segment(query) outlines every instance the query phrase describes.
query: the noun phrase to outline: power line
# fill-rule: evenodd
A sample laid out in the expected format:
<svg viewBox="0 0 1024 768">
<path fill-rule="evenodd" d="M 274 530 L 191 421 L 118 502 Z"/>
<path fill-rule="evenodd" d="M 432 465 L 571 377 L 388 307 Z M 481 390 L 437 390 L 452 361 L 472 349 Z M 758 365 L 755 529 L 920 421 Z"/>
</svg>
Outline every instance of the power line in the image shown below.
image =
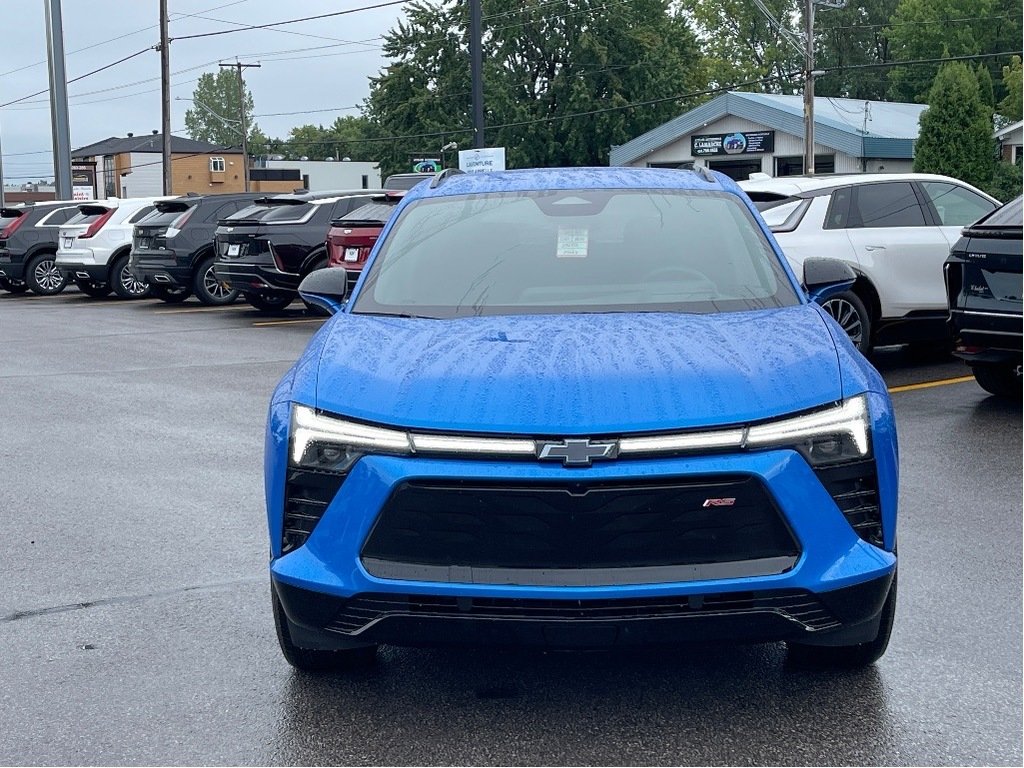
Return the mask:
<svg viewBox="0 0 1024 768">
<path fill-rule="evenodd" d="M 251 25 L 235 29 L 214 31 L 176 37 L 171 40 L 181 40 L 202 38 L 259 29 L 265 29 L 283 25 L 334 17 L 403 4 L 408 0 L 387 0 L 389 1 L 371 5 L 363 6 L 346 10 L 287 20 L 256 25 Z"/>
<path fill-rule="evenodd" d="M 822 26 L 820 31 L 847 30 L 854 29 L 858 30 L 869 29 L 889 28 L 907 26 L 961 23 L 975 21 L 993 21 L 1017 17 L 1010 15 L 998 15 L 985 17 L 967 17 L 952 19 L 926 20 L 883 23 L 875 24 L 864 24 L 837 26 Z"/>
<path fill-rule="evenodd" d="M 143 54 L 149 52 L 151 48 L 147 47 L 129 55 L 79 76 L 67 80 L 68 84 L 73 83 L 111 68 Z M 48 88 L 2 104 L 0 104 L 0 108 L 9 106 L 48 92 Z"/>
<path fill-rule="evenodd" d="M 950 57 L 901 61 L 882 62 L 841 66 L 823 69 L 822 72 L 829 73 L 863 69 L 885 68 L 948 63 L 946 62 L 977 60 L 981 59 L 996 58 L 1007 56 L 1021 56 L 1024 52 L 1017 50 L 983 54 L 954 56 Z"/>
</svg>

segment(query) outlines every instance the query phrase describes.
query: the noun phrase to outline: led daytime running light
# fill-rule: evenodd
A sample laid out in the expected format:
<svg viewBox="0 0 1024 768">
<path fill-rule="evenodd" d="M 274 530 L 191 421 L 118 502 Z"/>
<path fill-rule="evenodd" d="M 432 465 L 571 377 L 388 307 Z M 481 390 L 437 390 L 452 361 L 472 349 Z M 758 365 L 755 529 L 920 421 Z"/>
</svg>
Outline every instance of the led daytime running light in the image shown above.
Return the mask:
<svg viewBox="0 0 1024 768">
<path fill-rule="evenodd" d="M 791 445 L 809 439 L 840 434 L 848 435 L 862 456 L 869 452 L 869 430 L 866 398 L 862 395 L 846 401 L 837 407 L 826 410 L 749 427 L 743 447 L 761 447 Z"/>
</svg>

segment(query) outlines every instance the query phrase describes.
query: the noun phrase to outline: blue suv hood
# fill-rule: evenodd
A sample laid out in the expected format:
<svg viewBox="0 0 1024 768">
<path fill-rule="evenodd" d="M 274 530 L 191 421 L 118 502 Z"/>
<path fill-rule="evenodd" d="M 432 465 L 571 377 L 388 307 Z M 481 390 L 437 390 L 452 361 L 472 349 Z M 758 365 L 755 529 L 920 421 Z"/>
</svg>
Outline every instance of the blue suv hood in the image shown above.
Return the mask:
<svg viewBox="0 0 1024 768">
<path fill-rule="evenodd" d="M 703 315 L 656 313 L 505 316 L 441 320 L 394 318 L 340 313 L 331 323 L 319 363 L 315 404 L 322 410 L 366 421 L 429 430 L 561 435 L 593 435 L 709 426 L 764 419 L 836 401 L 842 397 L 838 355 L 827 327 L 813 306 L 807 304 L 785 309 Z"/>
</svg>

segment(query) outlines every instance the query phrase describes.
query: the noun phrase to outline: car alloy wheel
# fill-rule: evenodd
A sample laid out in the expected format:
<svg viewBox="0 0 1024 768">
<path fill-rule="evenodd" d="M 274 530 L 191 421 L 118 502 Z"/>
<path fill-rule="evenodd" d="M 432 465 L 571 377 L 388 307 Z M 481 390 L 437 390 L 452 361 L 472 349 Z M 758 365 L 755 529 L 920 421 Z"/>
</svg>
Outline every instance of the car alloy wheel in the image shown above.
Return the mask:
<svg viewBox="0 0 1024 768">
<path fill-rule="evenodd" d="M 212 262 L 203 275 L 203 285 L 207 294 L 218 301 L 226 301 L 235 296 L 237 296 L 237 292 L 230 288 L 224 283 L 216 278 Z"/>
<path fill-rule="evenodd" d="M 39 292 L 46 294 L 58 293 L 65 287 L 66 279 L 57 268 L 54 257 L 45 257 L 34 264 L 32 275 L 33 284 L 39 288 Z"/>
<path fill-rule="evenodd" d="M 869 321 L 862 303 L 854 294 L 846 292 L 825 301 L 822 306 L 843 329 L 857 348 L 865 353 L 868 342 Z"/>
<path fill-rule="evenodd" d="M 137 278 L 130 268 L 127 255 L 120 257 L 113 269 L 113 273 L 116 277 L 113 287 L 116 294 L 123 299 L 134 299 L 146 297 L 149 292 L 149 285 Z"/>
</svg>

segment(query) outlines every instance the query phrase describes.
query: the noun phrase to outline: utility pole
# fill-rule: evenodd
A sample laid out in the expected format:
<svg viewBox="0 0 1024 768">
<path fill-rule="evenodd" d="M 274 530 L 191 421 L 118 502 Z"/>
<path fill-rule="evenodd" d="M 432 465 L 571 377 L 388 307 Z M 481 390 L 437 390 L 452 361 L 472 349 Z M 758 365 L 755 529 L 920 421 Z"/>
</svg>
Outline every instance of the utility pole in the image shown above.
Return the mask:
<svg viewBox="0 0 1024 768">
<path fill-rule="evenodd" d="M 0 147 L 0 208 L 4 208 L 5 204 L 3 173 L 2 147 Z"/>
<path fill-rule="evenodd" d="M 244 191 L 250 192 L 250 179 L 247 134 L 247 127 L 245 107 L 245 91 L 242 70 L 251 67 L 258 68 L 262 65 L 258 63 L 242 63 L 237 61 L 233 64 L 219 63 L 221 68 L 237 68 L 240 109 L 240 117 L 242 140 Z"/>
<path fill-rule="evenodd" d="M 165 196 L 172 194 L 172 185 L 171 122 L 169 44 L 170 40 L 168 29 L 169 23 L 168 0 L 160 0 L 160 43 L 158 47 L 161 59 L 162 124 L 161 122 L 162 144 L 163 192 Z"/>
<path fill-rule="evenodd" d="M 814 157 L 814 27 L 815 4 L 813 0 L 805 0 L 805 57 L 804 80 L 804 117 L 805 125 L 804 148 L 804 175 L 813 176 L 815 172 Z"/>
<path fill-rule="evenodd" d="M 474 131 L 473 148 L 485 148 L 482 59 L 481 0 L 469 0 L 470 12 L 470 45 L 472 92 L 473 125 Z"/>
<path fill-rule="evenodd" d="M 70 200 L 72 196 L 71 154 L 64 45 L 62 26 L 61 0 L 44 0 L 49 70 L 49 83 L 52 129 L 53 153 L 56 194 L 58 200 Z"/>
</svg>

